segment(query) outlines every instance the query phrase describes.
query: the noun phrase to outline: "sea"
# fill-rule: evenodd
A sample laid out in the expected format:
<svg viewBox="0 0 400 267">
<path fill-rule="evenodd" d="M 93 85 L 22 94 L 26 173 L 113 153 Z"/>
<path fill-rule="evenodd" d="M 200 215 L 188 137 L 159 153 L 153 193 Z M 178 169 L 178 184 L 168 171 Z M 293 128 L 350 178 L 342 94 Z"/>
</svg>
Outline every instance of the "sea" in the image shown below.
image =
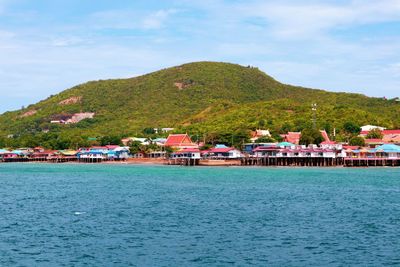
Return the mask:
<svg viewBox="0 0 400 267">
<path fill-rule="evenodd" d="M 17 164 L 0 164 L 0 266 L 400 266 L 400 168 L 349 169 L 343 168 L 276 168 L 254 167 L 207 167 L 65 164 L 40 164 L 21 163 Z"/>
</svg>

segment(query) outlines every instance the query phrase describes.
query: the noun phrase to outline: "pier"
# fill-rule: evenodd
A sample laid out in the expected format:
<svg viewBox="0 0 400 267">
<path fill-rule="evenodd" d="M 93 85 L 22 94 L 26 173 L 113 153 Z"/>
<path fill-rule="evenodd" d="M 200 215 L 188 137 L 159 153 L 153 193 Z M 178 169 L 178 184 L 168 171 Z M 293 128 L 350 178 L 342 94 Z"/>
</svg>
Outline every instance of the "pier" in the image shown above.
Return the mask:
<svg viewBox="0 0 400 267">
<path fill-rule="evenodd" d="M 400 165 L 400 159 L 380 158 L 345 158 L 344 161 L 344 166 L 347 167 L 399 167 Z"/>
<path fill-rule="evenodd" d="M 172 165 L 189 166 L 198 166 L 200 161 L 200 159 L 188 158 L 171 158 L 167 160 L 167 165 Z"/>
<path fill-rule="evenodd" d="M 297 167 L 295 166 L 302 167 L 326 167 L 343 166 L 343 158 L 338 158 L 308 157 L 245 157 L 241 159 L 241 166 L 278 166 L 287 167 L 291 166 Z"/>
</svg>

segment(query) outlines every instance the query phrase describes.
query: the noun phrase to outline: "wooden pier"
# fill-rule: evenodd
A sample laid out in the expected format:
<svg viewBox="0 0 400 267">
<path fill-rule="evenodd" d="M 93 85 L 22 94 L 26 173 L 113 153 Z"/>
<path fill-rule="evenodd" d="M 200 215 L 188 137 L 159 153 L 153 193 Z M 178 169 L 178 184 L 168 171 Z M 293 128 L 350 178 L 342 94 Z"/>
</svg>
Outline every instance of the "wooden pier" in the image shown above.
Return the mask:
<svg viewBox="0 0 400 267">
<path fill-rule="evenodd" d="M 380 158 L 345 158 L 344 161 L 344 166 L 347 167 L 399 167 L 400 165 L 400 159 Z"/>
<path fill-rule="evenodd" d="M 168 165 L 172 165 L 189 166 L 198 166 L 200 161 L 200 159 L 182 158 L 169 158 L 166 164 Z"/>
<path fill-rule="evenodd" d="M 245 157 L 241 159 L 241 166 L 275 166 L 290 167 L 288 166 L 297 167 L 324 167 L 343 166 L 343 158 L 333 158 L 311 157 Z"/>
</svg>

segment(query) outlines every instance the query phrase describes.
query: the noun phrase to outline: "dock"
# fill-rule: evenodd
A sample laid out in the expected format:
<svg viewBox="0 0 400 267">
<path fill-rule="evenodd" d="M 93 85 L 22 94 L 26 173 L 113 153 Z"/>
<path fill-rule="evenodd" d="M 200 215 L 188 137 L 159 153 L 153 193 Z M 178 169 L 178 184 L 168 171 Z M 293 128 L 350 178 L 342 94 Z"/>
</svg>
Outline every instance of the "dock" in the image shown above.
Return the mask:
<svg viewBox="0 0 400 267">
<path fill-rule="evenodd" d="M 245 157 L 241 159 L 241 166 L 274 166 L 291 167 L 289 166 L 296 167 L 326 167 L 343 166 L 343 158 L 334 158 L 312 157 Z"/>
</svg>

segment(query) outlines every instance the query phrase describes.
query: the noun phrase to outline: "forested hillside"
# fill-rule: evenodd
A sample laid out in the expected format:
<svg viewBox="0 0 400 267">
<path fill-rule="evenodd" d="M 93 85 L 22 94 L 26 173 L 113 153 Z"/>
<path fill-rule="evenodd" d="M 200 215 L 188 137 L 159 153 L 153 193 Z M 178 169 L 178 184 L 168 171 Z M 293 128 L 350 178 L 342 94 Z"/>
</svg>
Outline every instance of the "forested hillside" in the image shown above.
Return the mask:
<svg viewBox="0 0 400 267">
<path fill-rule="evenodd" d="M 143 135 L 143 129 L 148 128 L 175 127 L 178 131 L 185 131 L 198 136 L 223 133 L 244 132 L 257 128 L 267 128 L 277 133 L 292 130 L 300 130 L 310 124 L 312 119 L 311 104 L 318 103 L 317 120 L 318 126 L 330 132 L 335 128 L 340 132 L 346 122 L 357 124 L 376 124 L 391 128 L 400 127 L 400 105 L 397 101 L 372 98 L 357 94 L 337 93 L 311 89 L 282 84 L 256 68 L 225 63 L 205 62 L 197 62 L 166 69 L 135 78 L 94 81 L 79 85 L 19 111 L 5 113 L 0 116 L 0 145 L 27 145 L 37 142 L 64 142 L 66 146 L 73 144 L 84 145 L 89 137 Z M 49 123 L 70 118 L 75 114 L 89 114 L 94 112 L 94 117 L 81 120 L 77 123 L 63 124 Z"/>
</svg>

